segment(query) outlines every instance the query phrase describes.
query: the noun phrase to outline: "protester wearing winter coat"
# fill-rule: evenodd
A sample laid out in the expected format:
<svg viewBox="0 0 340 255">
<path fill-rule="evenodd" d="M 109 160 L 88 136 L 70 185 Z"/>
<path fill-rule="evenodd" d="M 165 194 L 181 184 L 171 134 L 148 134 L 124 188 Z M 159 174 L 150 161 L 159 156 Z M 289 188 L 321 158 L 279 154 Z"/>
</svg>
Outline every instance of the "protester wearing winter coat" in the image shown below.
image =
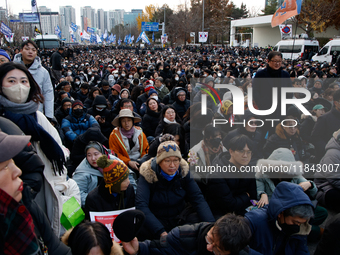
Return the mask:
<svg viewBox="0 0 340 255">
<path fill-rule="evenodd" d="M 190 175 L 188 163 L 182 158 L 180 150 L 176 143 L 172 141 L 168 141 L 160 144 L 157 153 L 157 157 L 149 160 L 143 163 L 140 169 L 140 176 L 137 189 L 136 200 L 136 208 L 144 212 L 146 218 L 144 238 L 151 237 L 158 238 L 163 235 L 166 235 L 172 228 L 189 222 L 194 223 L 198 221 L 204 221 L 213 222 L 214 218 L 207 203 L 197 185 Z M 189 202 L 194 209 L 195 213 L 185 214 L 186 202 Z M 182 217 L 177 217 L 182 213 Z M 195 216 L 197 212 L 198 218 Z"/>
<path fill-rule="evenodd" d="M 262 158 L 263 158 L 263 143 L 261 138 L 262 136 L 260 131 L 260 128 L 256 128 L 256 124 L 254 123 L 249 123 L 252 125 L 248 125 L 249 121 L 251 122 L 252 120 L 256 119 L 255 115 L 253 114 L 248 110 L 246 110 L 244 116 L 241 116 L 239 121 L 237 122 L 242 122 L 242 118 L 245 122 L 245 126 L 241 125 L 238 128 L 231 131 L 223 138 L 222 142 L 226 149 L 229 149 L 228 142 L 235 137 L 239 136 L 240 135 L 245 135 L 249 137 L 252 141 L 254 147 L 251 160 L 248 164 L 252 166 L 256 165 L 257 161 Z"/>
<path fill-rule="evenodd" d="M 47 118 L 53 118 L 54 114 L 54 86 L 52 85 L 50 76 L 47 70 L 42 66 L 40 57 L 36 56 L 34 60 L 31 64 L 28 70 L 32 75 L 35 81 L 36 81 L 40 88 L 45 100 L 44 103 L 40 104 L 39 109 L 39 111 L 43 112 Z M 24 61 L 22 59 L 22 53 L 19 53 L 14 56 L 13 62 L 19 63 L 25 65 Z M 36 52 L 35 55 L 37 54 Z"/>
<path fill-rule="evenodd" d="M 146 103 L 147 108 L 146 111 L 145 115 L 143 116 L 143 120 L 142 124 L 143 132 L 145 133 L 146 137 L 150 136 L 155 137 L 155 133 L 157 126 L 158 122 L 159 123 L 162 110 L 161 104 L 160 106 L 158 102 L 158 101 L 153 98 L 149 98 Z"/>
<path fill-rule="evenodd" d="M 269 203 L 276 186 L 283 181 L 294 183 L 302 187 L 304 191 L 313 202 L 314 200 L 315 208 L 314 212 L 316 216 L 310 222 L 312 229 L 308 237 L 312 241 L 317 241 L 320 237 L 320 226 L 325 221 L 328 215 L 327 210 L 320 206 L 316 206 L 317 202 L 316 200 L 317 188 L 315 183 L 306 179 L 302 176 L 303 172 L 303 166 L 302 162 L 295 161 L 294 156 L 290 150 L 286 148 L 279 148 L 272 153 L 268 159 L 260 159 L 257 164 L 259 170 L 264 167 L 268 167 L 270 166 L 275 167 L 280 166 L 278 167 L 286 166 L 289 171 L 283 171 L 279 173 L 269 172 L 266 173 L 259 171 L 255 174 L 256 179 L 257 193 L 259 201 L 258 203 L 258 207 L 263 207 Z"/>
<path fill-rule="evenodd" d="M 42 189 L 38 194 L 35 200 L 44 211 L 48 218 L 51 226 L 55 234 L 59 237 L 62 231 L 60 223 L 60 219 L 62 212 L 63 204 L 68 199 L 73 196 L 80 202 L 80 195 L 78 185 L 72 180 L 67 178 L 67 171 L 64 164 L 69 154 L 67 150 L 62 144 L 60 137 L 57 131 L 40 111 L 38 111 L 39 103 L 42 102 L 39 91 L 39 86 L 34 80 L 32 76 L 24 66 L 12 62 L 0 65 L 0 73 L 5 77 L 0 77 L 2 80 L 0 96 L 0 104 L 4 111 L 3 116 L 11 120 L 26 134 L 32 136 L 32 141 L 37 151 L 37 153 L 45 165 L 44 172 L 44 181 Z M 22 75 L 16 80 L 19 81 L 23 76 L 27 83 L 29 90 L 21 88 L 24 93 L 15 93 L 13 90 L 20 84 L 12 82 L 8 88 L 13 88 L 4 90 L 3 84 L 8 82 L 6 77 L 12 70 L 17 70 L 16 75 Z"/>
<path fill-rule="evenodd" d="M 88 109 L 87 113 L 93 116 L 98 123 L 100 127 L 102 133 L 105 137 L 109 138 L 109 136 L 113 128 L 112 124 L 111 123 L 113 119 L 112 119 L 111 115 L 110 110 L 106 109 L 108 108 L 107 102 L 104 96 L 103 95 L 99 95 L 94 99 L 92 107 Z"/>
<path fill-rule="evenodd" d="M 263 153 L 265 158 L 268 158 L 273 151 L 278 148 L 285 148 L 290 149 L 293 153 L 296 161 L 301 161 L 303 162 L 308 161 L 309 158 L 305 149 L 305 146 L 299 134 L 297 127 L 293 127 L 294 123 L 293 121 L 286 121 L 285 123 L 286 127 L 283 127 L 281 123 L 276 126 L 275 133 L 268 138 L 263 148 Z M 287 119 L 295 119 L 292 117 L 288 116 Z"/>
<path fill-rule="evenodd" d="M 163 79 L 162 77 L 158 77 L 157 79 L 156 77 L 154 88 L 157 91 L 158 95 L 159 98 L 161 102 L 165 96 L 169 93 L 169 89 L 163 84 Z"/>
<path fill-rule="evenodd" d="M 311 135 L 312 142 L 316 149 L 316 154 L 320 159 L 325 153 L 325 147 L 328 142 L 331 138 L 333 133 L 339 129 L 340 125 L 340 90 L 337 90 L 333 95 L 333 102 L 334 104 L 332 109 L 328 112 L 319 118 L 318 119 L 315 125 Z"/>
<path fill-rule="evenodd" d="M 183 90 L 178 90 L 178 92 L 176 94 L 175 102 L 172 104 L 176 110 L 177 113 L 182 120 L 185 113 L 186 113 L 191 104 L 190 100 L 186 99 L 186 92 L 183 88 Z"/>
<path fill-rule="evenodd" d="M 252 234 L 252 238 L 250 244 L 251 248 L 263 254 L 288 254 L 292 255 L 309 254 L 307 243 L 307 237 L 312 227 L 308 224 L 308 220 L 313 216 L 313 206 L 308 196 L 299 185 L 287 182 L 282 182 L 277 185 L 270 201 L 269 205 L 259 209 L 253 210 L 245 214 L 245 217 L 249 224 Z M 291 208 L 298 207 L 303 208 L 303 215 L 294 214 L 289 216 L 284 212 L 292 212 Z M 291 221 L 290 217 L 295 218 L 295 222 Z"/>
<path fill-rule="evenodd" d="M 120 210 L 129 208 L 134 207 L 135 203 L 135 195 L 134 190 L 129 180 L 129 170 L 127 166 L 121 161 L 117 159 L 108 159 L 106 155 L 102 155 L 102 156 L 98 158 L 97 163 L 99 168 L 103 169 L 103 179 L 98 186 L 89 193 L 86 199 L 85 206 L 85 214 L 87 219 L 91 219 L 90 218 L 89 212 L 100 212 Z"/>
<path fill-rule="evenodd" d="M 63 119 L 62 124 L 62 128 L 65 134 L 65 135 L 69 142 L 73 142 L 77 136 L 78 136 L 84 133 L 88 128 L 93 127 L 99 127 L 99 125 L 97 121 L 96 121 L 94 117 L 84 112 L 84 107 L 80 100 L 75 100 L 72 105 L 72 109 L 70 109 L 70 113 L 67 117 Z"/>
<path fill-rule="evenodd" d="M 18 255 L 25 254 L 42 254 L 48 250 L 50 254 L 55 255 L 59 254 L 64 255 L 71 255 L 70 249 L 63 244 L 54 233 L 46 216 L 33 199 L 41 187 L 41 181 L 36 187 L 35 191 L 20 179 L 21 171 L 15 164 L 12 158 L 18 155 L 25 147 L 29 146 L 30 136 L 18 135 L 10 135 L 0 132 L 0 149 L 1 147 L 0 160 L 1 179 L 0 188 L 0 237 L 1 235 L 0 249 L 2 254 Z"/>
<path fill-rule="evenodd" d="M 240 173 L 239 178 L 233 178 L 227 173 L 211 176 L 208 180 L 206 198 L 211 209 L 216 219 L 227 213 L 232 212 L 243 216 L 246 212 L 246 208 L 251 205 L 250 199 L 256 199 L 256 183 L 251 174 L 248 178 L 245 174 Z M 229 151 L 220 153 L 214 160 L 210 166 L 216 166 L 232 168 L 239 170 L 248 165 L 251 159 L 251 153 L 253 150 L 252 142 L 245 134 L 232 139 L 229 144 Z"/>
<path fill-rule="evenodd" d="M 62 122 L 62 120 L 68 116 L 71 108 L 72 106 L 72 100 L 70 98 L 66 97 L 61 101 L 61 106 L 56 110 L 54 115 L 59 125 L 61 126 Z"/>
<path fill-rule="evenodd" d="M 327 171 L 323 171 L 315 173 L 314 180 L 318 188 L 317 199 L 320 203 L 322 205 L 340 212 L 339 197 L 340 199 L 340 177 L 339 173 L 335 170 L 336 166 L 340 161 L 340 130 L 334 132 L 332 137 L 327 144 L 325 148 L 326 152 L 320 162 L 320 166 L 327 166 Z"/>
<path fill-rule="evenodd" d="M 155 131 L 155 136 L 158 136 L 162 134 L 164 129 L 167 125 L 173 124 L 175 123 L 182 124 L 182 122 L 173 105 L 167 105 L 163 107 L 162 110 L 159 123 Z"/>
<path fill-rule="evenodd" d="M 149 146 L 147 139 L 140 127 L 134 126 L 134 123 L 140 122 L 142 120 L 138 117 L 135 117 L 131 110 L 127 109 L 122 109 L 112 123 L 116 128 L 111 132 L 109 140 L 109 147 L 112 151 L 116 153 L 117 157 L 123 161 L 128 167 L 135 171 L 138 171 L 139 165 L 137 162 L 137 160 L 147 154 Z"/>
</svg>

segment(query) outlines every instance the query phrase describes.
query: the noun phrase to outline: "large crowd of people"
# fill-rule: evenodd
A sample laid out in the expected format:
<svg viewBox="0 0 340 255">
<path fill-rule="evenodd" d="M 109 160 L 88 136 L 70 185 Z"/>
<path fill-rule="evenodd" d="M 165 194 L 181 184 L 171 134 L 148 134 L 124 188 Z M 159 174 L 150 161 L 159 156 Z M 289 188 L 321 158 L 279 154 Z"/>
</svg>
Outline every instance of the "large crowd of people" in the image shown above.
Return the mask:
<svg viewBox="0 0 340 255">
<path fill-rule="evenodd" d="M 38 49 L 34 41 L 27 40 L 17 49 L 4 48 L 0 50 L 0 225 L 0 249 L 6 254 L 89 254 L 123 254 L 123 249 L 129 254 L 309 254 L 307 242 L 319 242 L 316 254 L 340 254 L 336 233 L 329 235 L 340 222 L 338 215 L 323 229 L 329 211 L 340 213 L 340 188 L 338 171 L 340 160 L 340 57 L 332 63 L 318 63 L 307 57 L 294 60 L 282 59 L 282 54 L 267 48 L 218 47 L 212 46 L 187 46 L 163 49 L 102 46 L 75 46 L 51 51 Z M 102 212 L 127 209 L 133 207 L 145 214 L 145 223 L 133 240 L 125 241 L 121 247 L 111 240 L 109 231 L 99 222 L 90 222 L 89 212 Z M 67 233 L 60 219 L 64 205 L 73 196 L 85 212 L 85 221 Z M 263 167 L 288 167 L 289 171 L 272 173 L 259 171 L 237 176 L 226 173 L 214 174 L 205 170 L 218 166 L 239 171 L 247 167 L 259 170 Z M 273 110 L 264 115 L 259 113 L 269 109 Z M 223 85 L 232 85 L 235 89 Z"/>
</svg>

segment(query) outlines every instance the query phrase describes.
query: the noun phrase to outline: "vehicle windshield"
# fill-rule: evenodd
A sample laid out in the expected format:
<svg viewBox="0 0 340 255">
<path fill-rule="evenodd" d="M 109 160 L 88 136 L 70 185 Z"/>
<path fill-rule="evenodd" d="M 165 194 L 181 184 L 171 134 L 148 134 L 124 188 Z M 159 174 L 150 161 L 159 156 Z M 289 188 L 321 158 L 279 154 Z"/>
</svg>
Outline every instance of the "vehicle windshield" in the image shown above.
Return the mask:
<svg viewBox="0 0 340 255">
<path fill-rule="evenodd" d="M 59 42 L 56 40 L 43 40 L 45 41 L 39 40 L 34 41 L 36 42 L 37 46 L 41 49 L 45 48 L 47 49 L 58 48 L 59 46 Z"/>
</svg>

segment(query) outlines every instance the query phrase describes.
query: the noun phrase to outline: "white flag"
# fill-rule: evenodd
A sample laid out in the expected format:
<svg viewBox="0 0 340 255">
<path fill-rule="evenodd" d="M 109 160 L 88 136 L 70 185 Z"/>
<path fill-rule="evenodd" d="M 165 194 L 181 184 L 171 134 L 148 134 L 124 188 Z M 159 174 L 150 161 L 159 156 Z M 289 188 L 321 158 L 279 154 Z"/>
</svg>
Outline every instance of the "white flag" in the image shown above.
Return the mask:
<svg viewBox="0 0 340 255">
<path fill-rule="evenodd" d="M 207 42 L 208 36 L 208 32 L 199 32 L 199 42 L 204 42 L 202 43 Z"/>
<path fill-rule="evenodd" d="M 285 24 L 281 25 L 279 25 L 279 27 L 281 35 L 281 39 L 293 38 L 292 37 L 292 24 L 283 25 Z"/>
<path fill-rule="evenodd" d="M 71 27 L 69 25 L 69 30 L 70 34 L 73 34 L 73 31 Z"/>
<path fill-rule="evenodd" d="M 12 43 L 13 42 L 14 34 L 13 32 L 10 36 L 6 35 L 5 36 L 7 42 Z"/>
<path fill-rule="evenodd" d="M 84 30 L 83 29 L 83 34 L 82 38 L 86 40 L 90 40 L 91 36 Z"/>
</svg>

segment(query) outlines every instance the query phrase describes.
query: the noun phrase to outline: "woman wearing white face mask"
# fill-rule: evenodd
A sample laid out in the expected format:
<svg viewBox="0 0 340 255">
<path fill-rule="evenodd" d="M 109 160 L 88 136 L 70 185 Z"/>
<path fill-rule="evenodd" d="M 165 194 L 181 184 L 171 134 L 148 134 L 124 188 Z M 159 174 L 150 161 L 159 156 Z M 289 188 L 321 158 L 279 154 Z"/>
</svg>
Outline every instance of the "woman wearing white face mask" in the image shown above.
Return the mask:
<svg viewBox="0 0 340 255">
<path fill-rule="evenodd" d="M 69 198 L 73 196 L 80 202 L 80 196 L 79 189 L 76 184 L 72 179 L 67 180 L 67 171 L 65 165 L 65 160 L 69 153 L 63 145 L 59 135 L 57 131 L 42 113 L 38 111 L 39 103 L 43 103 L 44 100 L 39 87 L 28 70 L 22 65 L 11 62 L 1 65 L 0 70 L 0 108 L 2 108 L 3 116 L 9 119 L 13 122 L 27 135 L 32 135 L 31 140 L 35 147 L 39 156 L 42 160 L 45 166 L 44 171 L 44 181 L 42 189 L 37 195 L 35 200 L 44 211 L 48 218 L 55 234 L 59 236 L 62 230 L 60 223 L 60 219 L 62 212 L 62 205 Z"/>
</svg>

